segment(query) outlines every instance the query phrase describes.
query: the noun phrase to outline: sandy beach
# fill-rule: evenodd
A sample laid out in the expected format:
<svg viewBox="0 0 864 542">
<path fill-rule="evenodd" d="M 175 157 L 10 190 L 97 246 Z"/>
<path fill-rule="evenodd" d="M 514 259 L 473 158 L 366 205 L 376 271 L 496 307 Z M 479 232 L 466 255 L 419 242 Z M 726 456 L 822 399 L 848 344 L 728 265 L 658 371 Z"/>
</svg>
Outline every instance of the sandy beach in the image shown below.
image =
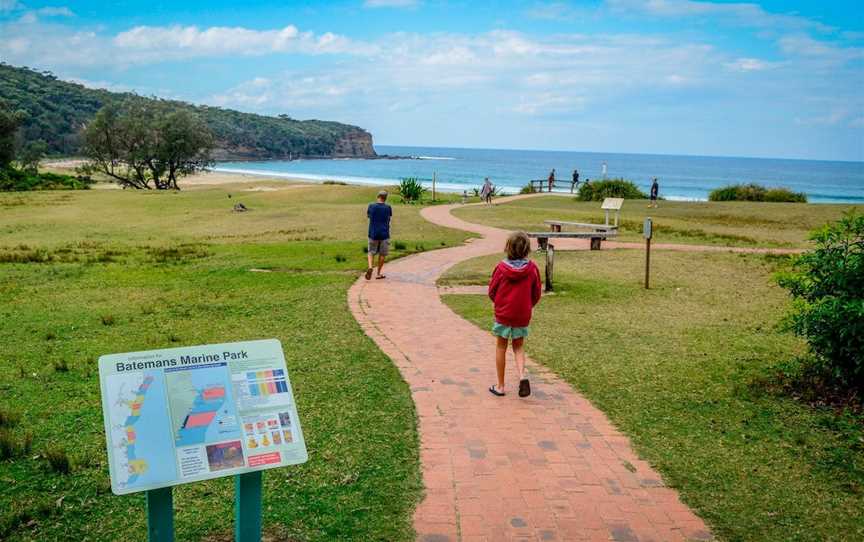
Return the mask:
<svg viewBox="0 0 864 542">
<path fill-rule="evenodd" d="M 307 180 L 281 177 L 270 177 L 263 175 L 217 171 L 209 170 L 181 178 L 178 183 L 181 189 L 191 189 L 238 184 L 252 184 L 256 185 L 244 189 L 248 191 L 273 191 L 308 187 L 321 183 L 314 183 Z M 82 159 L 43 160 L 41 167 L 45 170 L 68 174 L 74 174 L 76 169 L 86 162 Z M 93 185 L 93 189 L 118 189 L 122 188 L 115 182 L 103 178 Z"/>
</svg>

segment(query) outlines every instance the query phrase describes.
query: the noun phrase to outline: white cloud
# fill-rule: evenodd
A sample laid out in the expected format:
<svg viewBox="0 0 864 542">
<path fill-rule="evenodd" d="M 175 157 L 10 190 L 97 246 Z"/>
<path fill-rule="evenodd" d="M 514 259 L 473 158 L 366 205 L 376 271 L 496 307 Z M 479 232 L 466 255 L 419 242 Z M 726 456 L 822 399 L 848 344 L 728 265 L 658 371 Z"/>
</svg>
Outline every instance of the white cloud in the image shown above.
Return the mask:
<svg viewBox="0 0 864 542">
<path fill-rule="evenodd" d="M 843 47 L 829 42 L 813 39 L 812 37 L 802 34 L 781 37 L 777 44 L 784 53 L 806 57 L 823 59 L 829 61 L 843 63 L 864 58 L 864 48 L 858 47 Z"/>
<path fill-rule="evenodd" d="M 418 0 L 365 0 L 363 6 L 369 8 L 402 8 L 415 7 L 419 4 Z"/>
<path fill-rule="evenodd" d="M 605 0 L 608 5 L 619 12 L 640 13 L 661 17 L 709 17 L 713 19 L 724 18 L 743 26 L 758 27 L 771 27 L 785 29 L 812 29 L 829 33 L 833 28 L 818 21 L 794 14 L 771 13 L 767 11 L 757 4 L 740 2 L 716 2 L 689 0 Z"/>
<path fill-rule="evenodd" d="M 275 53 L 336 54 L 369 54 L 369 48 L 365 44 L 354 42 L 345 37 L 328 32 L 317 36 L 310 32 L 302 32 L 292 25 L 273 30 L 253 30 L 241 27 L 211 27 L 202 29 L 195 26 L 175 26 L 162 27 L 139 26 L 117 34 L 112 41 L 119 50 L 131 53 L 142 53 L 145 59 L 186 58 L 204 56 L 235 55 L 263 55 Z"/>
<path fill-rule="evenodd" d="M 0 13 L 8 11 L 13 11 L 25 7 L 21 3 L 16 0 L 0 0 Z"/>
<path fill-rule="evenodd" d="M 71 17 L 75 15 L 70 8 L 63 6 L 55 6 L 53 7 L 44 7 L 37 10 L 36 9 L 36 13 L 41 16 L 52 17 Z"/>
<path fill-rule="evenodd" d="M 726 63 L 723 65 L 729 70 L 737 72 L 755 72 L 768 70 L 777 66 L 778 64 L 755 58 L 742 57 Z"/>
<path fill-rule="evenodd" d="M 567 3 L 561 2 L 553 2 L 549 3 L 539 3 L 526 10 L 526 15 L 531 18 L 540 20 L 567 21 L 571 21 L 576 19 L 580 12 Z"/>
</svg>

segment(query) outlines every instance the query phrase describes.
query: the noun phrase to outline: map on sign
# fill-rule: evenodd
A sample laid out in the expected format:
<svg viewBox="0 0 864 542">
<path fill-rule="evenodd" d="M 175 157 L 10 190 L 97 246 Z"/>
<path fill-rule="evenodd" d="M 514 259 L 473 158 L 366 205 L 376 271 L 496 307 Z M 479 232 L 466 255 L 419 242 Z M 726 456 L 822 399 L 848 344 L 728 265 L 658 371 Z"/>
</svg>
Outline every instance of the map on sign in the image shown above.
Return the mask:
<svg viewBox="0 0 864 542">
<path fill-rule="evenodd" d="M 307 454 L 281 346 L 275 339 L 103 356 L 99 361 L 103 408 L 112 490 L 119 495 L 223 476 L 305 462 Z"/>
</svg>

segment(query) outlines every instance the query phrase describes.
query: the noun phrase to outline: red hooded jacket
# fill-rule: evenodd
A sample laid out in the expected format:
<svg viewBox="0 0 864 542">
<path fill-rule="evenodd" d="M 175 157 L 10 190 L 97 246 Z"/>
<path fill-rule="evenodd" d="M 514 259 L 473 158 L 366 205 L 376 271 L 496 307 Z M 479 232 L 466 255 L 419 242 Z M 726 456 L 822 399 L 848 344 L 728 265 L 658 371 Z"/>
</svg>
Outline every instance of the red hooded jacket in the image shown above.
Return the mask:
<svg viewBox="0 0 864 542">
<path fill-rule="evenodd" d="M 488 288 L 488 294 L 494 305 L 495 320 L 500 324 L 512 327 L 525 327 L 529 325 L 534 305 L 541 299 L 541 284 L 539 271 L 535 263 L 529 260 L 526 265 L 516 266 L 508 260 L 500 261 L 494 270 Z"/>
</svg>

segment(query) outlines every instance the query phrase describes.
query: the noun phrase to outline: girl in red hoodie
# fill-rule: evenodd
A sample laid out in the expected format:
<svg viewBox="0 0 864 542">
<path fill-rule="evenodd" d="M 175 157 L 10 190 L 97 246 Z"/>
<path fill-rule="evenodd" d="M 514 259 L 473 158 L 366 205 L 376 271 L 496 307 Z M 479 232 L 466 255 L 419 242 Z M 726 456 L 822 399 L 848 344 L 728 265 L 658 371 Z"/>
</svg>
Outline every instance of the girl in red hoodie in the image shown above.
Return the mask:
<svg viewBox="0 0 864 542">
<path fill-rule="evenodd" d="M 530 395 L 530 384 L 525 374 L 524 338 L 528 335 L 528 327 L 532 314 L 532 310 L 541 297 L 541 284 L 539 271 L 535 263 L 527 259 L 530 252 L 530 240 L 524 232 L 517 232 L 510 235 L 506 243 L 505 250 L 508 257 L 497 264 L 488 287 L 488 294 L 494 304 L 495 322 L 492 331 L 497 340 L 496 351 L 497 384 L 489 388 L 490 393 L 497 396 L 505 396 L 505 383 L 504 379 L 508 341 L 511 341 L 520 381 L 519 396 L 524 397 Z"/>
</svg>

